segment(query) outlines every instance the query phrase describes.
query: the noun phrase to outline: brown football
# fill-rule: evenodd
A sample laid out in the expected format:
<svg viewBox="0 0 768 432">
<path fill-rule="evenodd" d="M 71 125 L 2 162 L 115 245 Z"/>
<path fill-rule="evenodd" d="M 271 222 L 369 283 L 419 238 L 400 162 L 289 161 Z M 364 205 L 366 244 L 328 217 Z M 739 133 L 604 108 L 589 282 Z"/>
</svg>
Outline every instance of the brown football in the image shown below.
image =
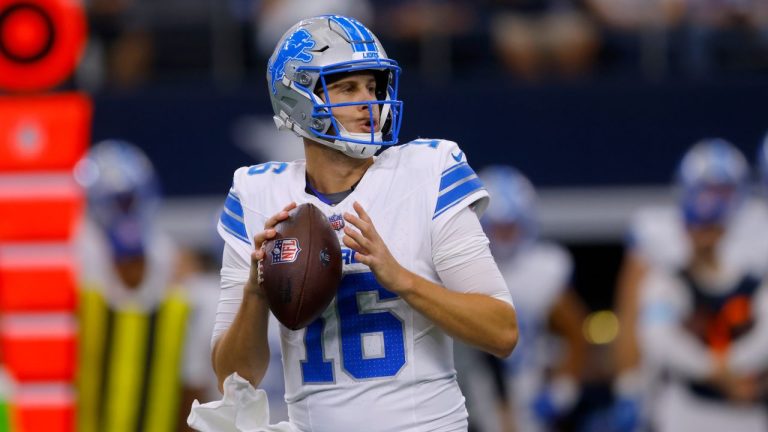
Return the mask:
<svg viewBox="0 0 768 432">
<path fill-rule="evenodd" d="M 266 242 L 265 249 L 266 254 L 262 262 L 262 271 L 263 285 L 271 311 L 282 324 L 293 330 L 304 328 L 321 315 L 335 296 L 342 276 L 342 262 L 339 241 L 327 218 L 318 208 L 311 204 L 302 204 L 289 213 L 289 218 L 281 222 L 275 227 L 277 234 L 275 238 Z"/>
</svg>

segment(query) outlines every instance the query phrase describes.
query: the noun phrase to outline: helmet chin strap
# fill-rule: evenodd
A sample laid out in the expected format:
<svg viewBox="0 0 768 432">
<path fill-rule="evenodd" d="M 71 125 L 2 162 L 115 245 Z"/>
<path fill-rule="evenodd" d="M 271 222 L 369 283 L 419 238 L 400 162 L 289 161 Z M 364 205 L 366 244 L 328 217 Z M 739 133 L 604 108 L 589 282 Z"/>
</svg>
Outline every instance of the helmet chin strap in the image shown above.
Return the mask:
<svg viewBox="0 0 768 432">
<path fill-rule="evenodd" d="M 353 143 L 340 139 L 336 139 L 333 147 L 337 149 L 346 155 L 355 158 L 364 159 L 373 156 L 382 145 L 370 144 L 361 144 Z M 342 137 L 357 140 L 371 140 L 371 133 L 357 133 L 347 131 L 341 123 L 337 121 L 336 123 L 340 129 L 339 134 Z M 382 142 L 382 132 L 373 132 L 373 141 Z"/>
</svg>

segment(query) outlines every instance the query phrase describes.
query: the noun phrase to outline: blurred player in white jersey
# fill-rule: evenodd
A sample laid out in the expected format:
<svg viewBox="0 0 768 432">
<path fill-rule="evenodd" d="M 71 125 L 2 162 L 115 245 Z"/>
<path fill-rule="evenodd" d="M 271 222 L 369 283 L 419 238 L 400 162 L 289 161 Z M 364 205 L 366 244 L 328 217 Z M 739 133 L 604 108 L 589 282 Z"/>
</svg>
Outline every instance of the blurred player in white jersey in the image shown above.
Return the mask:
<svg viewBox="0 0 768 432">
<path fill-rule="evenodd" d="M 558 422 L 575 406 L 580 394 L 580 381 L 585 359 L 586 343 L 580 331 L 586 310 L 580 299 L 569 286 L 573 263 L 570 254 L 559 245 L 539 239 L 536 209 L 536 194 L 529 180 L 516 169 L 506 166 L 492 166 L 484 169 L 479 175 L 493 199 L 482 219 L 483 226 L 491 242 L 491 248 L 516 304 L 521 345 L 502 365 L 504 394 L 506 398 L 502 428 L 520 431 L 542 431 L 555 429 Z M 472 391 L 469 395 L 470 408 L 496 406 L 490 401 L 474 401 L 473 396 L 484 398 Z M 484 425 L 485 430 L 498 430 L 496 426 L 479 419 L 478 424 Z"/>
<path fill-rule="evenodd" d="M 150 430 L 158 432 L 188 430 L 185 420 L 190 402 L 196 398 L 206 400 L 205 389 L 211 374 L 204 361 L 211 353 L 206 335 L 212 327 L 214 310 L 198 307 L 211 304 L 210 291 L 204 292 L 191 287 L 182 287 L 178 265 L 178 249 L 157 225 L 155 219 L 160 196 L 158 182 L 151 163 L 140 149 L 124 141 L 108 140 L 95 145 L 77 166 L 76 177 L 87 193 L 89 216 L 79 232 L 78 245 L 82 283 L 79 309 L 80 345 L 78 380 L 78 431 L 83 432 Z"/>
<path fill-rule="evenodd" d="M 765 252 L 765 229 L 755 225 L 760 211 L 759 205 L 748 200 L 748 166 L 742 154 L 728 142 L 718 139 L 700 141 L 685 154 L 678 171 L 679 207 L 648 209 L 639 213 L 632 228 L 632 249 L 628 255 L 632 284 L 620 287 L 625 331 L 637 336 L 623 342 L 626 349 L 633 349 L 634 376 L 626 372 L 618 381 L 617 390 L 626 405 L 635 405 L 634 424 L 630 424 L 627 406 L 622 409 L 626 426 L 638 427 L 640 405 L 645 397 L 645 413 L 651 420 L 641 422 L 662 431 L 685 430 L 764 430 L 768 426 L 755 377 L 767 368 L 768 344 L 757 343 L 756 338 L 766 338 L 762 324 L 767 317 L 764 289 L 760 286 L 768 256 Z"/>
<path fill-rule="evenodd" d="M 336 298 L 321 317 L 304 329 L 291 331 L 281 325 L 282 356 L 290 421 L 283 430 L 327 431 L 466 431 L 467 414 L 453 364 L 452 341 L 454 337 L 502 358 L 509 355 L 517 342 L 517 324 L 510 294 L 492 256 L 477 216 L 487 205 L 488 195 L 457 144 L 446 140 L 418 140 L 396 147 L 403 106 L 397 95 L 400 67 L 387 56 L 375 36 L 357 20 L 342 16 L 322 16 L 304 20 L 289 29 L 278 44 L 268 66 L 267 81 L 277 125 L 304 138 L 305 160 L 268 163 L 237 169 L 218 228 L 226 242 L 222 272 L 222 291 L 214 343 L 213 366 L 221 382 L 235 372 L 258 387 L 270 358 L 267 341 L 268 309 L 257 275 L 257 263 L 264 255 L 262 243 L 275 235 L 273 228 L 296 204 L 313 203 L 334 222 L 344 258 L 343 277 Z"/>
</svg>

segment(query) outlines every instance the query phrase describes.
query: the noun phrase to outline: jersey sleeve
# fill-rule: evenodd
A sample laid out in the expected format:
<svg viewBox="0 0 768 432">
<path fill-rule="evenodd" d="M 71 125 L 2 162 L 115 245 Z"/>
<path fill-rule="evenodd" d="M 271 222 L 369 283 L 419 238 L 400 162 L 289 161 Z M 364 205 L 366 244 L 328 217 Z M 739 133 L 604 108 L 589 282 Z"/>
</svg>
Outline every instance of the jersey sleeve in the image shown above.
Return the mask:
<svg viewBox="0 0 768 432">
<path fill-rule="evenodd" d="M 240 168 L 235 172 L 232 185 L 225 199 L 218 223 L 217 230 L 222 239 L 239 255 L 249 262 L 250 253 L 253 249 L 252 238 L 252 233 L 249 233 L 246 222 L 246 217 L 242 201 L 244 193 L 240 179 L 247 168 Z"/>
<path fill-rule="evenodd" d="M 552 267 L 548 269 L 555 281 L 555 285 L 562 291 L 572 284 L 574 268 L 573 259 L 570 253 L 563 247 L 558 244 L 552 243 L 544 243 L 542 247 L 545 256 L 545 260 L 550 263 Z"/>
<path fill-rule="evenodd" d="M 439 225 L 450 219 L 464 207 L 469 207 L 476 212 L 479 217 L 487 207 L 489 200 L 489 196 L 481 181 L 469 164 L 464 153 L 455 142 L 440 139 L 436 148 L 438 159 L 435 174 L 437 184 L 434 208 L 432 219 Z"/>
<path fill-rule="evenodd" d="M 684 264 L 689 252 L 688 247 L 688 241 L 678 214 L 674 207 L 649 207 L 640 209 L 631 219 L 627 244 L 627 249 L 650 265 L 668 268 L 676 268 Z"/>
<path fill-rule="evenodd" d="M 460 211 L 444 224 L 437 236 L 433 240 L 433 262 L 442 282 L 447 289 L 458 292 L 484 294 L 513 305 L 510 292 L 490 252 L 488 239 L 483 231 L 477 216 L 467 207 L 462 207 Z"/>
</svg>

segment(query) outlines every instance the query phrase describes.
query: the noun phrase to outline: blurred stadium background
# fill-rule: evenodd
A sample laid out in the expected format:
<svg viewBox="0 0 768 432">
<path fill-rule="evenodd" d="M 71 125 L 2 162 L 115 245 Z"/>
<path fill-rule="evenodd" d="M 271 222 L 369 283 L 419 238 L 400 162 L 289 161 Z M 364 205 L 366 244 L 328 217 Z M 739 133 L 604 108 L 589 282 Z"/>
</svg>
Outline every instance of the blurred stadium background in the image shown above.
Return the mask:
<svg viewBox="0 0 768 432">
<path fill-rule="evenodd" d="M 674 202 L 670 186 L 674 169 L 685 149 L 703 137 L 720 137 L 730 140 L 753 161 L 768 124 L 765 108 L 768 94 L 768 2 L 759 0 L 228 0 L 91 0 L 84 2 L 88 26 L 87 42 L 75 72 L 53 90 L 86 92 L 93 100 L 91 143 L 116 137 L 133 143 L 145 151 L 155 165 L 164 194 L 158 220 L 180 245 L 198 252 L 217 267 L 215 221 L 236 167 L 294 157 L 302 153 L 297 139 L 275 132 L 264 79 L 266 61 L 282 31 L 302 17 L 331 12 L 356 16 L 379 36 L 384 46 L 403 68 L 400 97 L 405 103 L 401 142 L 421 137 L 452 139 L 461 145 L 474 169 L 501 163 L 517 166 L 538 187 L 542 236 L 565 244 L 576 259 L 573 285 L 591 311 L 611 310 L 628 220 L 635 210 L 648 204 Z M 607 351 L 613 332 L 586 335 L 594 344 L 587 380 L 594 385 L 595 401 L 605 396 L 613 369 Z M 20 94 L 7 90 L 2 97 Z"/>
</svg>

